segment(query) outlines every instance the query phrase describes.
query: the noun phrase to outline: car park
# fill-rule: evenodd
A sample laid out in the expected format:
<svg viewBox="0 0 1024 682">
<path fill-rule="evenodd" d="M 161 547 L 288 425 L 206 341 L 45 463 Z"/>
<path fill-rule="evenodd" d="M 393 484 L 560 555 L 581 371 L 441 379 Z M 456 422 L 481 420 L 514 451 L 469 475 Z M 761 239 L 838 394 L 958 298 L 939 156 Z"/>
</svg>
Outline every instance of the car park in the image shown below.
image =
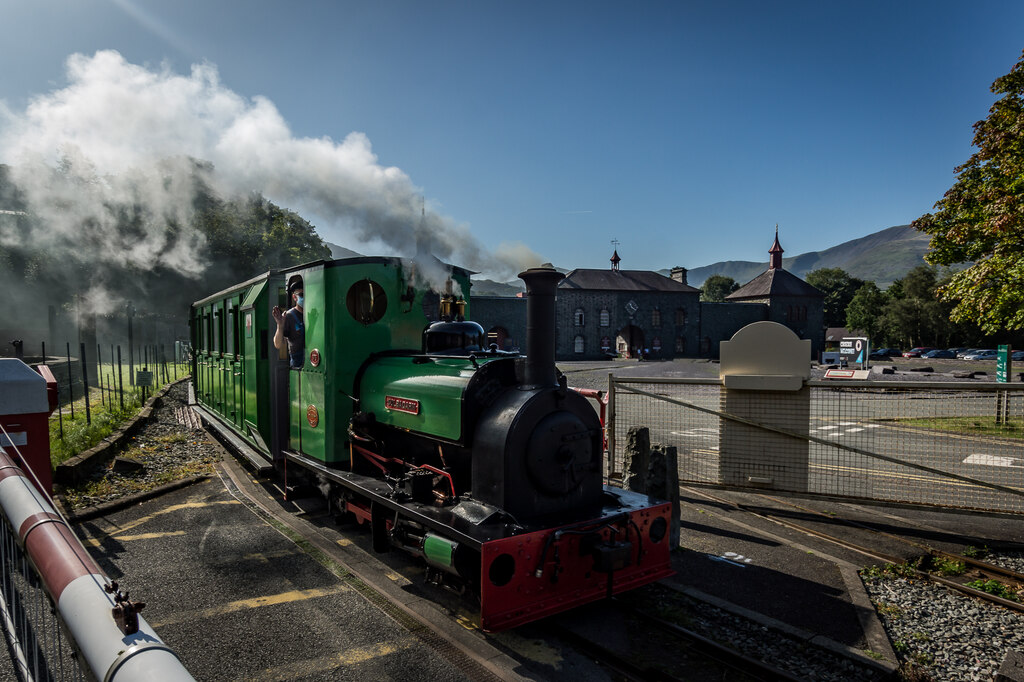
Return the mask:
<svg viewBox="0 0 1024 682">
<path fill-rule="evenodd" d="M 908 358 L 916 358 L 920 357 L 925 353 L 935 349 L 932 347 L 916 347 L 903 353 L 903 357 Z"/>
<path fill-rule="evenodd" d="M 956 357 L 956 355 L 952 350 L 938 349 L 934 349 L 923 354 L 921 357 L 932 359 L 952 359 Z"/>
</svg>

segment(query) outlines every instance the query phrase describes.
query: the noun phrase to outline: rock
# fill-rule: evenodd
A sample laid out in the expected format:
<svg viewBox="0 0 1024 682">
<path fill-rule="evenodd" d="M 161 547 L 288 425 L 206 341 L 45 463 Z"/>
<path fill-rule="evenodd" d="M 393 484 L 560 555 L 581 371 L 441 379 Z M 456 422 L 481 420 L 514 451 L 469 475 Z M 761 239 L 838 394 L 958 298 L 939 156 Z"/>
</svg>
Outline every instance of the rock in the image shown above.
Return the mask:
<svg viewBox="0 0 1024 682">
<path fill-rule="evenodd" d="M 135 459 L 127 457 L 120 456 L 113 459 L 111 470 L 113 472 L 122 475 L 130 475 L 145 472 L 146 469 L 144 464 Z"/>
</svg>

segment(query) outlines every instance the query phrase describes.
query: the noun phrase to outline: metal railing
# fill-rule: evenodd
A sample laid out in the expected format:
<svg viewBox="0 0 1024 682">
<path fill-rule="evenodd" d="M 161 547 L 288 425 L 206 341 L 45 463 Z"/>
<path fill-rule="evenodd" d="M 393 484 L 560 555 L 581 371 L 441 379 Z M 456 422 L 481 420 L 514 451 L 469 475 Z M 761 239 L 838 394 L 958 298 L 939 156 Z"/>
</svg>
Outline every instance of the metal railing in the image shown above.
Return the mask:
<svg viewBox="0 0 1024 682">
<path fill-rule="evenodd" d="M 649 428 L 651 441 L 678 447 L 681 483 L 792 491 L 838 498 L 919 504 L 1024 514 L 1024 385 L 968 382 L 808 381 L 799 400 L 784 392 L 742 391 L 742 410 L 726 408 L 726 390 L 719 380 L 609 378 L 608 430 L 610 475 L 621 471 L 629 429 L 640 426 Z"/>
<path fill-rule="evenodd" d="M 4 571 L 0 584 L 0 614 L 16 674 L 23 680 L 73 680 L 189 682 L 193 680 L 179 660 L 138 613 L 142 606 L 127 599 L 99 568 L 36 481 L 32 483 L 22 465 L 23 458 L 15 445 L 0 448 L 0 563 Z"/>
</svg>

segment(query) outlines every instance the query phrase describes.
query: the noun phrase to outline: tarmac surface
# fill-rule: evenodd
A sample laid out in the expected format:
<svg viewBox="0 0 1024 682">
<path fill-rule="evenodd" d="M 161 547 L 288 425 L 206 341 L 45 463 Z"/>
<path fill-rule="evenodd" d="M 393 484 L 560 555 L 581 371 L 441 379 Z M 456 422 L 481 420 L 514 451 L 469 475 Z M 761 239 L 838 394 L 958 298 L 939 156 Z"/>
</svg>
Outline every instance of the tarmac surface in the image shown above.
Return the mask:
<svg viewBox="0 0 1024 682">
<path fill-rule="evenodd" d="M 485 635 L 472 627 L 470 616 L 453 618 L 441 607 L 421 597 L 407 579 L 337 534 L 315 531 L 340 548 L 326 562 L 316 554 L 332 548 L 293 540 L 289 528 L 271 522 L 234 490 L 230 476 L 224 475 L 76 526 L 82 539 L 103 568 L 137 599 L 148 602 L 143 614 L 199 680 L 294 680 L 357 679 L 392 680 L 552 679 L 609 680 L 601 669 L 536 641 L 539 630 L 530 625 L 510 633 Z M 880 670 L 894 670 L 896 658 L 856 571 L 874 561 L 763 517 L 770 514 L 908 559 L 922 554 L 916 547 L 839 523 L 836 516 L 875 523 L 933 546 L 952 549 L 1024 539 L 1024 520 L 1009 516 L 920 511 L 697 488 L 682 489 L 681 550 L 673 558 L 676 575 L 666 581 L 683 592 L 865 662 L 875 661 Z M 383 609 L 361 587 L 363 579 L 404 602 L 402 611 Z M 425 636 L 415 622 L 445 623 L 455 648 Z M 295 507 L 289 513 L 302 524 L 303 511 Z"/>
</svg>

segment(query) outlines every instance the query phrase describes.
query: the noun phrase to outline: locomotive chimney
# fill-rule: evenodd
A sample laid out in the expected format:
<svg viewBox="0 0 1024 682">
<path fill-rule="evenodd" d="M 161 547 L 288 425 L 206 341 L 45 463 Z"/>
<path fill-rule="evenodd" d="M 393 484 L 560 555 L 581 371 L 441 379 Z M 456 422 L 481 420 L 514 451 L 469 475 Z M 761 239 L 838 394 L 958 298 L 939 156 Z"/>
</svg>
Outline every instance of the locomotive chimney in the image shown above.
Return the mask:
<svg viewBox="0 0 1024 682">
<path fill-rule="evenodd" d="M 526 284 L 527 302 L 527 336 L 526 343 L 527 355 L 525 367 L 524 383 L 525 387 L 556 386 L 555 349 L 555 292 L 557 284 L 565 277 L 551 266 L 528 269 L 518 275 Z"/>
</svg>

